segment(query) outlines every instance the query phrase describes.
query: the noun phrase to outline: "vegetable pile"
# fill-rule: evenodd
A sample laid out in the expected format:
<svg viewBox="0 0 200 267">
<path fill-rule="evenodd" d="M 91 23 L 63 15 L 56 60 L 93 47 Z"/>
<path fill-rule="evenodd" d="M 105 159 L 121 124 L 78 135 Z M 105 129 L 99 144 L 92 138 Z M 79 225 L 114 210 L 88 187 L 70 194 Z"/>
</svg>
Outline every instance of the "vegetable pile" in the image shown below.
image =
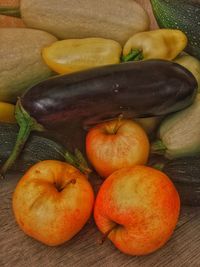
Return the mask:
<svg viewBox="0 0 200 267">
<path fill-rule="evenodd" d="M 59 6 L 56 0 L 47 1 L 22 0 L 18 9 L 0 8 L 0 14 L 21 16 L 28 28 L 0 28 L 1 49 L 0 80 L 0 173 L 2 177 L 9 171 L 25 173 L 15 189 L 13 200 L 13 208 L 16 221 L 26 234 L 50 246 L 62 244 L 79 232 L 90 216 L 94 204 L 94 217 L 99 230 L 103 233 L 102 242 L 108 237 L 118 249 L 127 254 L 134 255 L 145 255 L 157 250 L 165 244 L 172 234 L 177 224 L 181 204 L 195 206 L 200 205 L 200 172 L 199 168 L 200 156 L 200 45 L 199 32 L 190 18 L 200 21 L 200 4 L 192 1 L 188 4 L 182 0 L 181 9 L 177 11 L 178 1 L 151 0 L 153 10 L 159 24 L 163 29 L 149 30 L 149 18 L 141 6 L 134 1 L 116 0 L 114 6 L 111 0 L 102 1 L 86 0 L 82 7 L 79 1 L 60 1 Z M 104 179 L 95 201 L 92 187 L 88 179 L 92 171 Z M 186 20 L 183 14 L 189 6 L 192 13 Z M 56 140 L 52 140 L 52 133 L 56 136 Z M 47 209 L 49 216 L 44 215 Z M 42 136 L 37 133 L 42 131 Z"/>
</svg>

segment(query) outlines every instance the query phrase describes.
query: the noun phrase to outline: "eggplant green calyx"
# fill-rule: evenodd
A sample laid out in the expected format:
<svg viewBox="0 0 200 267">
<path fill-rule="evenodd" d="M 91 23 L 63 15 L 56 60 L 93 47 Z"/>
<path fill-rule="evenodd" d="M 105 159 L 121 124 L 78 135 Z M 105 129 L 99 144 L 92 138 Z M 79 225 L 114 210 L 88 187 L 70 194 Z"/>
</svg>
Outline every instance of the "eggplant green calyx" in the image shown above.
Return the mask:
<svg viewBox="0 0 200 267">
<path fill-rule="evenodd" d="M 74 155 L 68 151 L 65 151 L 64 157 L 67 162 L 77 168 L 83 173 L 87 176 L 93 171 L 88 167 L 88 166 L 87 162 L 80 151 L 77 149 L 75 149 L 75 151 Z"/>
<path fill-rule="evenodd" d="M 0 6 L 0 15 L 10 16 L 15 17 L 21 18 L 21 16 L 20 7 L 16 7 L 4 6 Z"/>
<path fill-rule="evenodd" d="M 154 154 L 164 155 L 167 149 L 166 147 L 161 140 L 157 140 L 151 144 L 151 153 Z"/>
<path fill-rule="evenodd" d="M 0 177 L 2 177 L 3 178 L 5 174 L 11 167 L 15 162 L 18 157 L 22 151 L 32 131 L 36 131 L 40 132 L 45 131 L 45 128 L 40 124 L 32 117 L 30 116 L 26 110 L 22 106 L 20 98 L 19 99 L 16 104 L 15 115 L 16 119 L 19 126 L 19 130 L 14 148 L 6 162 L 5 162 L 0 170 Z M 79 150 L 76 149 L 74 155 L 66 150 L 65 151 L 64 150 L 62 155 L 68 163 L 79 169 L 80 171 L 88 176 L 91 171 L 89 168 L 87 163 L 82 154 Z"/>
<path fill-rule="evenodd" d="M 123 62 L 134 61 L 138 61 L 143 59 L 143 55 L 142 50 L 138 49 L 132 49 L 130 53 L 127 55 L 126 56 L 122 56 L 121 61 Z"/>
<path fill-rule="evenodd" d="M 162 171 L 165 165 L 163 164 L 165 163 L 157 163 L 152 166 L 152 167 L 160 171 Z"/>
<path fill-rule="evenodd" d="M 6 162 L 3 165 L 0 171 L 0 176 L 3 178 L 8 169 L 9 170 L 16 160 L 21 152 L 29 136 L 32 131 L 44 131 L 44 127 L 40 124 L 33 118 L 29 115 L 23 107 L 20 98 L 19 99 L 16 104 L 15 115 L 16 119 L 19 126 L 19 130 L 14 148 Z"/>
</svg>

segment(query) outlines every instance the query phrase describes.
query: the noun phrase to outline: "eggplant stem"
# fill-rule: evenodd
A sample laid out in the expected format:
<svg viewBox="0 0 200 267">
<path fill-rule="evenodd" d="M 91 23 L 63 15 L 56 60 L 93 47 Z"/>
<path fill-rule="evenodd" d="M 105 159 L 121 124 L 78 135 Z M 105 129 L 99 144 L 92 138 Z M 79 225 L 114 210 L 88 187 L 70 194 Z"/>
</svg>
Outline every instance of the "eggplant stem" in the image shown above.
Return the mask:
<svg viewBox="0 0 200 267">
<path fill-rule="evenodd" d="M 18 157 L 22 150 L 29 136 L 32 131 L 44 131 L 44 127 L 40 124 L 33 118 L 29 115 L 23 107 L 20 98 L 19 99 L 16 104 L 15 115 L 18 124 L 20 128 L 18 133 L 16 142 L 14 147 L 9 157 L 5 163 L 3 165 L 0 171 L 0 176 L 4 178 L 5 173 L 10 169 Z"/>
<path fill-rule="evenodd" d="M 0 6 L 0 15 L 10 16 L 14 17 L 21 18 L 21 16 L 20 7 L 3 6 Z"/>
<path fill-rule="evenodd" d="M 76 157 L 78 162 L 82 164 L 87 166 L 87 163 L 83 155 L 80 150 L 76 148 L 74 153 Z"/>
<path fill-rule="evenodd" d="M 132 49 L 130 53 L 127 55 L 126 56 L 122 56 L 121 61 L 123 62 L 134 61 L 138 61 L 143 59 L 143 55 L 142 50 L 138 49 Z"/>
<path fill-rule="evenodd" d="M 164 155 L 167 149 L 166 147 L 161 140 L 157 140 L 151 144 L 151 153 L 154 154 Z"/>
<path fill-rule="evenodd" d="M 45 128 L 40 124 L 32 117 L 30 116 L 26 110 L 22 106 L 20 98 L 19 98 L 16 105 L 15 114 L 16 119 L 19 126 L 19 131 L 18 133 L 16 142 L 14 147 L 9 157 L 0 170 L 0 177 L 2 177 L 3 178 L 5 174 L 12 166 L 22 151 L 32 131 L 38 131 L 40 132 L 45 130 Z M 67 162 L 80 170 L 80 171 L 88 176 L 91 171 L 88 166 L 87 163 L 82 154 L 79 150 L 75 150 L 75 155 L 71 154 L 70 152 L 66 151 L 62 154 Z"/>
<path fill-rule="evenodd" d="M 152 167 L 160 171 L 162 171 L 165 165 L 162 163 L 157 163 L 153 165 L 152 166 Z"/>
<path fill-rule="evenodd" d="M 84 174 L 89 175 L 92 171 L 89 167 L 87 162 L 80 150 L 76 149 L 75 150 L 75 155 L 77 159 L 79 164 L 79 168 L 83 168 L 83 173 L 86 173 Z"/>
</svg>

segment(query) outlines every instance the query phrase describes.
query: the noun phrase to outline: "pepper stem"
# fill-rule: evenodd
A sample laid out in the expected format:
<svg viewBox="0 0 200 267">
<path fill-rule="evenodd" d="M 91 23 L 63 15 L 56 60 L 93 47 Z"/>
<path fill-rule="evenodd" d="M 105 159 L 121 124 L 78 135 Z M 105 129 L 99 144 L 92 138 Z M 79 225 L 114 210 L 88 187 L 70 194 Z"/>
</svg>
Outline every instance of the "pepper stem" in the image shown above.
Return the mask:
<svg viewBox="0 0 200 267">
<path fill-rule="evenodd" d="M 132 49 L 130 53 L 128 55 L 124 56 L 123 55 L 121 61 L 123 62 L 134 61 L 138 61 L 143 59 L 143 55 L 142 50 L 138 49 Z"/>
<path fill-rule="evenodd" d="M 15 17 L 21 18 L 21 16 L 20 7 L 3 6 L 0 6 L 0 15 L 10 16 Z"/>
<path fill-rule="evenodd" d="M 161 140 L 157 140 L 151 144 L 151 153 L 154 154 L 164 155 L 167 149 L 166 147 Z"/>
<path fill-rule="evenodd" d="M 20 128 L 18 133 L 16 142 L 12 152 L 11 153 L 9 157 L 2 167 L 0 171 L 0 176 L 4 177 L 5 173 L 10 169 L 18 157 L 22 150 L 31 132 L 35 130 L 36 131 L 42 131 L 45 129 L 44 128 L 41 124 L 37 123 L 37 121 L 29 115 L 23 107 L 21 103 L 21 102 L 20 98 L 17 102 L 15 112 L 15 116 L 18 124 Z"/>
</svg>

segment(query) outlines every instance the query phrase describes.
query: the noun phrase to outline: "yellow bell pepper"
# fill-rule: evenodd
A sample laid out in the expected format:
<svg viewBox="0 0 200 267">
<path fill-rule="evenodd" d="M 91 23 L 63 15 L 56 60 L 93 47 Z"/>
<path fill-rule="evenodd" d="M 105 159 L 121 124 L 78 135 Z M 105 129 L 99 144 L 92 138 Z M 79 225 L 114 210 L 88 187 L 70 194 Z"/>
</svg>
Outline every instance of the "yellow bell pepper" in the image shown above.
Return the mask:
<svg viewBox="0 0 200 267">
<path fill-rule="evenodd" d="M 16 122 L 14 113 L 15 109 L 15 106 L 11 104 L 3 102 L 0 102 L 0 122 L 13 123 L 15 123 Z"/>
<path fill-rule="evenodd" d="M 193 74 L 197 81 L 198 85 L 198 90 L 200 93 L 200 61 L 194 57 L 189 55 L 185 53 L 183 53 L 174 60 L 177 63 L 185 67 L 186 68 Z"/>
<path fill-rule="evenodd" d="M 42 55 L 44 60 L 49 67 L 56 72 L 62 74 L 75 72 L 87 69 L 105 65 L 114 64 L 120 63 L 120 58 L 122 50 L 121 46 L 118 42 L 111 40 L 100 38 L 87 38 L 83 39 L 70 39 L 66 40 L 58 41 L 47 47 L 42 50 Z"/>
<path fill-rule="evenodd" d="M 187 38 L 185 34 L 180 30 L 168 29 L 160 29 L 146 32 L 141 32 L 134 35 L 125 43 L 123 50 L 123 54 L 122 61 L 126 62 L 131 60 L 152 59 L 156 59 L 173 60 L 179 53 L 183 51 L 187 44 Z"/>
</svg>

